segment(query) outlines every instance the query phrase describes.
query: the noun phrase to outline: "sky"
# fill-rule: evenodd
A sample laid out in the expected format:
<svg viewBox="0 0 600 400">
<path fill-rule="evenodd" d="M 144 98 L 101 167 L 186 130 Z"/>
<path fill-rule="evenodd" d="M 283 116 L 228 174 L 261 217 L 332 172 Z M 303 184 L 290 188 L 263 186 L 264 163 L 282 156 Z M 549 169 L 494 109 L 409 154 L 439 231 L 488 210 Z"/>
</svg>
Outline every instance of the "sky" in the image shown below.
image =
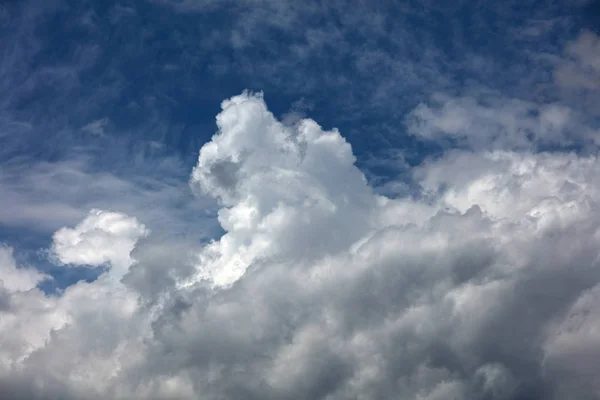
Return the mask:
<svg viewBox="0 0 600 400">
<path fill-rule="evenodd" d="M 351 399 L 600 400 L 600 77 L 600 2 L 588 0 L 323 1 L 255 0 L 5 0 L 0 2 L 0 399 L 23 400 Z"/>
</svg>

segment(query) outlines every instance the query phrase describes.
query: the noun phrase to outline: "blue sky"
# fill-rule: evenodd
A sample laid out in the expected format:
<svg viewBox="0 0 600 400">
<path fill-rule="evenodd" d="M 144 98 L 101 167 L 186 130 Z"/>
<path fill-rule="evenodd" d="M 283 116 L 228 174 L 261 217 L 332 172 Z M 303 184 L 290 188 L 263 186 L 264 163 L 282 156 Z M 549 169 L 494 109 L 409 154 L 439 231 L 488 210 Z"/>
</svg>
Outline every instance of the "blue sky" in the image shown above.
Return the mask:
<svg viewBox="0 0 600 400">
<path fill-rule="evenodd" d="M 55 169 L 77 160 L 92 172 L 139 178 L 146 176 L 160 179 L 160 164 L 171 163 L 164 168 L 181 168 L 177 178 L 168 170 L 169 177 L 184 182 L 200 147 L 215 133 L 214 117 L 222 100 L 246 89 L 263 92 L 271 111 L 278 115 L 308 115 L 327 128 L 338 127 L 352 144 L 361 169 L 375 182 L 384 182 L 400 172 L 393 161 L 384 168 L 381 164 L 400 150 L 407 163 L 416 164 L 429 154 L 439 150 L 440 144 L 416 139 L 405 131 L 405 114 L 437 92 L 459 97 L 488 90 L 493 97 L 517 97 L 523 100 L 553 102 L 562 95 L 547 83 L 552 81 L 552 55 L 557 53 L 583 29 L 595 29 L 594 4 L 580 6 L 573 2 L 542 2 L 427 4 L 418 1 L 395 4 L 340 3 L 296 5 L 275 2 L 147 1 L 113 3 L 53 1 L 40 4 L 34 1 L 3 4 L 2 88 L 3 164 L 16 167 L 50 162 Z M 15 228 L 28 224 L 9 224 Z"/>
<path fill-rule="evenodd" d="M 600 392 L 593 370 L 598 364 L 582 355 L 600 341 L 583 330 L 600 327 L 597 312 L 572 328 L 567 317 L 598 304 L 594 223 L 600 215 L 596 208 L 600 86 L 600 3 L 593 1 L 401 1 L 147 0 L 115 1 L 25 0 L 0 3 L 0 262 L 7 302 L 35 306 L 14 306 L 15 323 L 25 327 L 0 346 L 0 364 L 21 366 L 19 374 L 0 368 L 0 383 L 24 398 L 188 398 L 204 392 L 208 398 L 389 398 L 389 393 L 400 393 L 401 398 L 595 398 Z M 232 322 L 218 312 L 203 321 L 202 312 L 238 302 L 265 286 L 287 288 L 292 293 L 287 301 L 273 291 L 254 301 L 269 310 L 256 317 L 255 343 L 228 336 L 230 347 L 249 352 L 238 357 L 211 352 L 217 333 Z M 413 338 L 401 329 L 385 339 L 386 319 L 374 319 L 367 330 L 350 310 L 355 307 L 399 324 L 421 305 L 441 320 L 449 314 L 481 313 L 476 322 L 452 320 Z M 98 343 L 113 343 L 100 364 L 85 353 L 91 333 L 78 326 L 100 314 L 121 333 L 118 338 L 97 337 Z M 530 305 L 532 326 L 520 333 L 532 341 L 524 351 L 499 327 L 496 339 L 493 327 L 524 322 L 511 297 Z M 146 358 L 111 375 L 112 389 L 96 383 L 118 355 L 118 343 L 127 343 Z M 51 355 L 66 354 L 59 336 L 41 345 L 52 329 L 81 344 L 78 364 L 60 364 L 61 374 L 51 375 Z M 286 371 L 282 364 L 310 365 L 314 348 L 336 354 L 321 364 L 340 373 L 324 380 L 304 370 Z M 295 285 L 313 278 L 325 262 L 348 286 L 347 294 L 326 279 L 303 292 Z M 382 343 L 411 343 L 420 351 L 372 358 L 386 349 L 371 344 L 379 338 Z M 256 375 L 228 382 L 208 372 L 217 365 L 225 371 L 256 368 Z M 397 271 L 379 263 L 387 244 L 397 247 Z M 169 348 L 171 374 L 151 366 Z M 113 296 L 125 300 L 101 307 L 73 306 Z M 432 298 L 396 298 L 395 291 L 409 293 L 413 286 Z M 456 335 L 455 342 L 436 340 L 421 348 L 423 335 L 438 338 Z M 495 311 L 477 296 L 493 298 L 505 308 Z M 151 344 L 141 350 L 130 340 L 144 336 Z M 28 317 L 44 303 L 53 314 Z M 129 317 L 118 313 L 125 303 L 137 304 Z M 92 371 L 93 378 L 73 378 L 72 370 Z M 312 307 L 330 311 L 330 319 L 305 310 Z M 183 360 L 189 348 L 201 348 L 196 359 Z M 23 388 L 36 379 L 44 384 L 30 393 Z M 374 274 L 364 291 L 359 284 L 363 274 Z M 314 343 L 286 349 L 286 334 L 296 343 Z M 262 324 L 285 329 L 271 337 Z M 290 307 L 297 319 L 276 319 Z M 348 339 L 350 331 L 364 339 L 360 346 Z M 425 243 L 447 234 L 446 245 Z M 215 330 L 203 335 L 192 321 Z M 267 354 L 268 362 L 251 355 L 253 350 Z M 582 266 L 565 277 L 562 267 Z M 127 319 L 139 321 L 141 331 L 128 326 Z M 356 265 L 352 278 L 341 265 Z M 448 276 L 429 269 L 443 264 Z M 37 317 L 41 328 L 26 328 Z"/>
</svg>

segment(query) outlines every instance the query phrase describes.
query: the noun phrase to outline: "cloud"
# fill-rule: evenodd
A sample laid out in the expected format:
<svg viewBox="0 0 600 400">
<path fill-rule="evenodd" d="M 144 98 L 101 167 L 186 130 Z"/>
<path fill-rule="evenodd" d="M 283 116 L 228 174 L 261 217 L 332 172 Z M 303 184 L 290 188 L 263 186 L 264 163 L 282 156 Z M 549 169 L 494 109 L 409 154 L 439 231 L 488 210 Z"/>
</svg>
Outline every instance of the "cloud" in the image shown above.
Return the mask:
<svg viewBox="0 0 600 400">
<path fill-rule="evenodd" d="M 600 290 L 600 286 L 596 285 L 595 287 L 583 293 L 565 314 L 563 318 L 559 318 L 549 330 L 544 342 L 545 357 L 544 366 L 548 371 L 563 378 L 559 385 L 559 389 L 565 397 L 583 387 L 592 393 L 597 392 L 598 388 L 594 378 L 598 365 L 598 346 L 600 339 L 600 335 L 597 328 L 600 323 L 597 306 L 599 301 L 598 294 Z"/>
<path fill-rule="evenodd" d="M 402 123 L 404 115 L 436 90 L 458 96 L 463 88 L 484 84 L 527 100 L 536 96 L 539 88 L 552 82 L 551 67 L 540 61 L 540 54 L 557 54 L 563 40 L 572 40 L 575 15 L 569 15 L 564 0 L 541 7 L 520 6 L 517 0 L 504 5 L 485 4 L 486 15 L 459 1 L 466 14 L 458 19 L 455 7 L 438 4 L 384 2 L 375 7 L 363 2 L 349 8 L 342 2 L 238 1 L 144 1 L 134 7 L 124 2 L 107 8 L 88 2 L 70 4 L 32 0 L 5 7 L 6 43 L 0 77 L 3 89 L 0 137 L 11 137 L 0 146 L 3 157 L 41 152 L 44 158 L 54 160 L 69 150 L 95 146 L 103 151 L 108 146 L 99 135 L 82 135 L 85 131 L 132 138 L 133 143 L 149 140 L 189 154 L 208 139 L 197 132 L 209 132 L 213 109 L 221 99 L 246 87 L 266 90 L 277 112 L 301 97 L 315 106 L 313 115 L 324 127 L 339 126 L 355 147 L 360 167 L 365 168 L 365 148 L 411 147 L 418 152 L 414 139 L 406 138 Z M 545 27 L 535 43 L 517 40 L 517 34 L 498 35 L 509 28 L 530 26 L 530 22 Z M 113 165 L 108 161 L 102 167 L 109 170 Z M 170 29 L 161 29 L 167 18 Z"/>
<path fill-rule="evenodd" d="M 142 237 L 146 236 L 149 232 L 146 227 L 135 219 L 121 213 L 109 212 L 95 209 L 90 211 L 86 218 L 74 228 L 63 228 L 54 233 L 51 252 L 58 262 L 68 265 L 82 265 L 94 267 L 108 263 L 110 267 L 109 275 L 114 279 L 119 280 L 133 262 L 130 256 L 136 242 Z"/>
<path fill-rule="evenodd" d="M 82 127 L 82 130 L 93 135 L 104 136 L 105 134 L 105 127 L 109 122 L 108 118 L 103 118 L 89 123 Z"/>
<path fill-rule="evenodd" d="M 267 108 L 261 95 L 244 93 L 224 101 L 217 119 L 218 133 L 202 148 L 189 182 L 196 191 L 219 199 L 219 221 L 225 233 L 199 251 L 177 240 L 154 241 L 137 218 L 120 213 L 93 211 L 78 225 L 56 231 L 53 248 L 63 262 L 98 264 L 106 261 L 124 277 L 121 283 L 80 282 L 54 297 L 34 289 L 5 293 L 10 309 L 0 311 L 0 389 L 13 398 L 110 399 L 277 398 L 397 398 L 441 399 L 594 398 L 599 389 L 596 376 L 598 266 L 600 242 L 597 180 L 600 164 L 596 156 L 571 153 L 532 153 L 525 150 L 451 151 L 411 171 L 422 192 L 420 198 L 388 198 L 374 193 L 355 164 L 352 149 L 337 130 L 324 130 L 313 120 L 303 119 L 290 126 L 279 122 Z"/>
<path fill-rule="evenodd" d="M 35 288 L 41 281 L 49 277 L 32 268 L 18 268 L 13 257 L 13 249 L 6 246 L 0 246 L 0 280 L 1 284 L 0 288 L 10 292 L 25 291 Z"/>
<path fill-rule="evenodd" d="M 133 261 L 128 255 L 137 240 L 147 233 L 146 229 L 134 219 L 123 214 L 92 210 L 89 215 L 75 228 L 64 228 L 56 232 L 52 249 L 56 258 L 61 262 L 94 265 L 108 262 L 111 269 L 93 283 L 81 281 L 55 296 L 46 295 L 30 284 L 19 291 L 9 293 L 8 299 L 10 307 L 2 310 L 0 329 L 3 333 L 0 345 L 0 384 L 2 397 L 23 398 L 92 398 L 99 392 L 106 393 L 110 379 L 127 361 L 122 358 L 124 349 L 132 350 L 144 337 L 138 328 L 147 328 L 143 318 L 138 317 L 138 300 L 136 295 L 128 291 L 119 283 L 119 279 Z M 29 381 L 32 376 L 38 376 L 40 380 L 36 383 Z M 127 354 L 129 362 L 136 362 L 132 354 Z M 32 271 L 21 270 L 27 273 L 34 276 Z"/>
<path fill-rule="evenodd" d="M 565 42 L 573 38 L 578 16 L 571 4 L 562 0 L 540 7 L 513 1 L 502 5 L 480 2 L 474 8 L 467 2 L 458 2 L 455 8 L 441 3 L 417 1 L 399 5 L 393 2 L 382 2 L 375 7 L 366 2 L 359 2 L 349 9 L 344 2 L 332 1 L 326 3 L 246 0 L 238 2 L 194 0 L 161 0 L 149 2 L 175 18 L 205 21 L 197 35 L 177 35 L 177 43 L 182 45 L 182 53 L 207 54 L 198 64 L 206 65 L 213 78 L 222 83 L 241 82 L 234 90 L 246 87 L 265 90 L 272 104 L 289 104 L 300 97 L 316 107 L 311 114 L 325 127 L 338 126 L 355 146 L 359 164 L 364 170 L 367 148 L 380 157 L 390 147 L 420 152 L 419 142 L 407 136 L 403 126 L 404 115 L 422 102 L 426 104 L 432 92 L 443 92 L 452 97 L 463 97 L 470 88 L 490 87 L 506 96 L 532 102 L 553 103 L 559 90 L 553 82 L 552 71 L 555 65 L 545 59 L 559 54 Z M 533 26 L 540 36 L 527 39 L 522 32 Z M 197 84 L 197 79 L 191 75 L 187 88 Z M 216 15 L 223 21 L 217 25 L 210 23 Z M 181 59 L 181 64 L 187 66 L 189 61 Z M 206 87 L 196 91 L 206 93 Z"/>
<path fill-rule="evenodd" d="M 104 7 L 89 3 L 37 2 L 0 6 L 5 38 L 0 65 L 0 222 L 11 245 L 0 248 L 0 398 L 21 399 L 281 399 L 392 399 L 589 399 L 598 397 L 599 240 L 596 76 L 597 35 L 588 31 L 573 35 L 580 17 L 566 0 L 538 7 L 532 2 L 425 4 L 319 2 L 182 0 L 155 0 Z M 38 234 L 59 268 L 102 266 L 108 268 L 96 282 L 81 281 L 50 295 L 37 287 L 47 276 L 19 261 L 21 243 Z M 224 101 L 217 117 L 217 134 L 211 139 L 200 134 L 212 130 L 212 106 L 241 87 L 263 88 L 270 96 L 271 111 L 261 95 L 247 92 Z M 196 161 L 170 153 L 194 151 L 202 145 Z M 288 115 L 276 117 L 299 97 Z M 429 159 L 429 146 L 443 149 Z M 374 189 L 365 178 L 383 184 Z"/>
<path fill-rule="evenodd" d="M 252 96 L 244 94 L 223 102 L 223 110 L 217 118 L 219 133 L 201 149 L 197 165 L 193 170 L 191 183 L 198 186 L 206 193 L 218 198 L 224 206 L 219 212 L 219 223 L 228 232 L 220 240 L 207 248 L 200 257 L 206 263 L 213 264 L 209 273 L 217 284 L 227 284 L 239 278 L 256 257 L 295 256 L 300 251 L 306 256 L 319 256 L 345 248 L 360 237 L 369 226 L 369 215 L 374 199 L 361 172 L 353 164 L 355 160 L 349 145 L 337 131 L 324 132 L 314 121 L 306 119 L 291 127 L 283 126 L 267 109 L 260 95 Z M 273 244 L 272 237 L 279 237 Z"/>
<path fill-rule="evenodd" d="M 565 148 L 575 144 L 585 146 L 595 146 L 597 142 L 597 131 L 586 125 L 585 117 L 568 106 L 560 103 L 538 103 L 505 97 L 497 93 L 487 93 L 483 92 L 468 96 L 454 97 L 442 94 L 433 95 L 430 104 L 421 103 L 407 115 L 405 122 L 408 132 L 422 139 L 439 143 L 446 141 L 448 147 L 465 146 L 475 149 L 534 149 L 552 146 Z"/>
<path fill-rule="evenodd" d="M 575 89 L 592 90 L 600 88 L 600 40 L 596 34 L 590 31 L 584 31 L 574 40 L 565 47 L 565 59 L 558 65 L 554 71 L 554 79 L 558 85 L 570 89 Z"/>
<path fill-rule="evenodd" d="M 599 113 L 595 105 L 599 102 L 600 74 L 600 40 L 597 34 L 585 28 L 575 37 L 565 43 L 560 54 L 551 57 L 553 85 L 560 90 L 560 98 L 563 102 L 597 120 Z M 591 8 L 595 7 L 592 3 Z"/>
<path fill-rule="evenodd" d="M 437 195 L 440 203 L 460 212 L 465 212 L 474 204 L 478 205 L 481 209 L 499 219 L 512 219 L 513 212 L 520 217 L 535 212 L 536 207 L 543 207 L 546 203 L 551 210 L 560 204 L 587 203 L 591 206 L 599 195 L 591 177 L 597 173 L 598 161 L 595 156 L 581 157 L 573 153 L 559 154 L 542 153 L 536 154 L 495 151 L 477 154 L 466 152 L 452 152 L 439 161 L 426 163 L 418 168 L 415 172 L 425 191 Z M 546 213 L 540 210 L 540 216 Z M 566 206 L 565 213 L 570 208 Z"/>
<path fill-rule="evenodd" d="M 214 201 L 193 196 L 188 187 L 180 159 L 162 154 L 145 156 L 143 151 L 134 150 L 121 153 L 123 160 L 111 162 L 111 168 L 99 170 L 97 156 L 80 151 L 78 156 L 52 162 L 48 162 L 27 158 L 15 158 L 5 162 L 0 173 L 0 190 L 4 194 L 0 199 L 0 222 L 11 229 L 20 229 L 46 237 L 63 226 L 75 224 L 87 215 L 90 209 L 101 209 L 118 210 L 125 213 L 134 213 L 144 220 L 146 226 L 160 235 L 194 236 L 197 241 L 213 235 L 216 228 L 211 216 L 216 212 Z M 118 146 L 119 141 L 107 140 L 106 146 Z M 194 219 L 199 224 L 189 224 Z M 119 153 L 117 147 L 112 153 Z"/>
</svg>

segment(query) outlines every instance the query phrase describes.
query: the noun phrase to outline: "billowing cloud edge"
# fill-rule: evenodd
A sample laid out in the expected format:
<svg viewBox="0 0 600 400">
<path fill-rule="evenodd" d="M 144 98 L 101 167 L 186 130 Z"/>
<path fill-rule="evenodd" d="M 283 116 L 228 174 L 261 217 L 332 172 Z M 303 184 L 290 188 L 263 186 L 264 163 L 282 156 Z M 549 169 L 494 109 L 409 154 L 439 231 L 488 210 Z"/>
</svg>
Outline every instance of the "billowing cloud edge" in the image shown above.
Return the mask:
<svg viewBox="0 0 600 400">
<path fill-rule="evenodd" d="M 121 213 L 93 210 L 79 225 L 55 232 L 51 249 L 62 264 L 109 264 L 115 279 L 76 283 L 59 296 L 47 296 L 35 288 L 37 277 L 3 292 L 0 356 L 0 389 L 13 398 L 225 398 L 407 398 L 434 399 L 593 398 L 600 389 L 594 374 L 598 367 L 597 311 L 599 272 L 598 158 L 570 153 L 536 153 L 512 148 L 487 151 L 453 151 L 412 171 L 427 201 L 375 195 L 355 163 L 351 147 L 336 130 L 324 131 L 316 122 L 306 118 L 291 126 L 280 123 L 268 110 L 261 95 L 245 93 L 225 101 L 217 118 L 218 132 L 201 150 L 190 180 L 192 187 L 220 201 L 219 221 L 226 233 L 181 262 L 174 247 L 165 246 L 158 261 L 145 239 L 148 230 L 136 219 Z M 168 278 L 150 282 L 151 276 L 135 272 L 150 268 L 169 270 Z M 17 270 L 9 251 L 5 254 L 10 271 Z M 173 269 L 173 261 L 189 265 Z"/>
</svg>

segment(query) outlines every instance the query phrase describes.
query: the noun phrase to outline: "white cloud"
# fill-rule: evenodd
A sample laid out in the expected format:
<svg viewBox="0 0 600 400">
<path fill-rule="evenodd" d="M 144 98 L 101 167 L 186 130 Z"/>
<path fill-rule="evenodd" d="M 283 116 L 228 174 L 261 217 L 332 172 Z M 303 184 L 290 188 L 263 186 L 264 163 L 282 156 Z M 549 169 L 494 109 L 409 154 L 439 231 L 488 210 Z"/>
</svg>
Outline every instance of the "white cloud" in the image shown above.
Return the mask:
<svg viewBox="0 0 600 400">
<path fill-rule="evenodd" d="M 25 291 L 36 287 L 38 283 L 49 277 L 32 268 L 17 267 L 16 262 L 13 257 L 13 249 L 6 246 L 0 245 L 0 277 L 1 287 L 2 287 L 10 292 Z"/>
<path fill-rule="evenodd" d="M 291 127 L 284 126 L 267 110 L 261 95 L 242 94 L 224 102 L 217 120 L 219 131 L 210 142 L 202 147 L 197 164 L 192 173 L 191 183 L 210 195 L 218 198 L 224 206 L 219 212 L 219 221 L 227 233 L 218 241 L 208 246 L 199 257 L 203 274 L 219 285 L 229 284 L 241 277 L 248 266 L 259 257 L 299 257 L 317 257 L 346 248 L 369 228 L 369 214 L 375 200 L 361 172 L 353 165 L 355 160 L 350 146 L 337 131 L 324 131 L 314 121 L 306 119 Z"/>
<path fill-rule="evenodd" d="M 11 312 L 3 311 L 0 327 L 0 384 L 18 398 L 115 398 L 331 398 L 503 399 L 524 398 L 562 399 L 568 391 L 573 398 L 592 398 L 598 389 L 594 374 L 598 300 L 600 232 L 598 158 L 573 154 L 502 151 L 479 152 L 453 151 L 412 171 L 425 200 L 391 199 L 374 194 L 355 165 L 351 147 L 336 130 L 325 131 L 312 120 L 302 120 L 292 127 L 279 123 L 269 111 L 260 95 L 243 94 L 225 101 L 217 120 L 219 131 L 201 150 L 190 184 L 196 189 L 220 200 L 219 221 L 226 232 L 190 259 L 193 249 L 175 240 L 157 243 L 136 218 L 118 213 L 94 211 L 74 228 L 64 228 L 55 233 L 53 249 L 60 261 L 96 265 L 108 261 L 124 277 L 122 285 L 80 282 L 53 298 L 36 291 L 8 293 Z"/>
<path fill-rule="evenodd" d="M 356 166 L 351 147 L 336 130 L 324 130 L 315 122 L 292 114 L 279 123 L 258 95 L 243 94 L 225 101 L 217 120 L 219 133 L 202 148 L 190 180 L 193 189 L 220 202 L 218 220 L 225 234 L 202 247 L 203 232 L 214 231 L 203 214 L 208 204 L 204 197 L 192 205 L 179 167 L 159 168 L 173 160 L 124 151 L 129 166 L 98 173 L 94 161 L 81 160 L 89 143 L 75 140 L 78 160 L 47 163 L 36 159 L 4 161 L 0 173 L 0 225 L 54 234 L 51 251 L 61 264 L 109 265 L 108 273 L 95 283 L 80 282 L 51 297 L 35 288 L 44 277 L 33 269 L 17 266 L 8 247 L 0 250 L 0 396 L 15 399 L 61 399 L 382 398 L 435 399 L 595 398 L 597 394 L 599 303 L 598 160 L 592 145 L 586 154 L 530 153 L 539 148 L 588 144 L 595 139 L 577 102 L 561 102 L 552 86 L 549 103 L 537 98 L 539 87 L 552 84 L 552 73 L 528 59 L 532 41 L 536 52 L 554 51 L 547 38 L 571 33 L 573 18 L 545 19 L 549 14 L 564 13 L 565 0 L 527 11 L 529 40 L 496 33 L 520 18 L 521 1 L 486 3 L 492 23 L 478 11 L 455 20 L 455 6 L 422 3 L 373 9 L 367 2 L 349 8 L 342 1 L 323 4 L 254 0 L 154 0 L 210 20 L 215 9 L 228 11 L 221 24 L 173 25 L 172 35 L 149 46 L 129 29 L 155 36 L 151 13 L 117 5 L 106 14 L 111 23 L 127 18 L 110 37 L 126 58 L 97 56 L 104 47 L 101 19 L 84 5 L 70 8 L 68 14 L 90 23 L 85 47 L 75 40 L 63 50 L 76 56 L 62 66 L 47 68 L 38 56 L 47 38 L 38 37 L 40 15 L 55 15 L 56 2 L 30 3 L 0 15 L 12 27 L 0 73 L 3 90 L 0 138 L 8 138 L 1 154 L 9 157 L 43 137 L 50 153 L 63 153 L 62 144 L 70 144 L 69 122 L 90 133 L 85 140 L 102 140 L 103 168 L 132 144 L 113 141 L 105 129 L 142 104 L 144 141 L 174 136 L 165 120 L 181 98 L 166 96 L 179 86 L 189 93 L 211 91 L 196 74 L 199 67 L 221 78 L 248 79 L 256 87 L 276 88 L 279 96 L 304 97 L 318 110 L 325 102 L 348 127 L 345 136 L 395 146 L 405 111 L 436 89 L 450 94 L 426 100 L 407 117 L 409 130 L 418 140 L 457 141 L 472 151 L 451 151 L 410 171 L 413 182 L 387 183 L 385 190 L 415 197 L 391 198 L 375 195 Z M 554 82 L 566 91 L 595 91 L 597 37 L 588 31 L 571 43 L 555 63 Z M 462 77 L 519 93 L 520 99 L 485 90 Z M 143 85 L 129 84 L 131 65 L 147 67 Z M 85 70 L 96 62 L 105 73 L 87 84 Z M 155 67 L 146 63 L 148 50 L 167 58 Z M 272 46 L 274 32 L 290 46 Z M 133 107 L 105 114 L 126 102 Z M 161 97 L 171 105 L 161 110 Z"/>
<path fill-rule="evenodd" d="M 595 130 L 585 125 L 583 117 L 567 106 L 557 103 L 543 104 L 527 101 L 507 98 L 497 93 L 485 93 L 456 97 L 439 94 L 432 96 L 430 104 L 422 103 L 410 112 L 404 122 L 409 133 L 425 140 L 440 142 L 452 140 L 462 146 L 466 146 L 477 150 L 488 149 L 535 149 L 539 146 L 567 146 L 577 144 L 595 144 L 597 140 Z"/>
<path fill-rule="evenodd" d="M 426 192 L 439 193 L 439 201 L 446 207 L 465 213 L 472 205 L 477 205 L 484 211 L 494 218 L 510 220 L 514 218 L 541 216 L 575 204 L 588 204 L 592 206 L 600 196 L 598 188 L 593 182 L 593 177 L 600 172 L 600 164 L 595 156 L 581 157 L 573 153 L 537 154 L 497 151 L 476 154 L 467 152 L 451 152 L 441 160 L 425 164 L 414 171 Z"/>
<path fill-rule="evenodd" d="M 68 391 L 80 398 L 91 398 L 96 393 L 106 393 L 110 388 L 110 383 L 123 366 L 138 361 L 136 355 L 147 332 L 147 315 L 139 313 L 139 296 L 117 283 L 133 262 L 130 254 L 137 241 L 148 233 L 147 229 L 134 218 L 120 213 L 92 210 L 80 224 L 73 228 L 64 228 L 56 232 L 53 238 L 52 253 L 61 263 L 96 266 L 109 263 L 109 271 L 93 283 L 82 281 L 68 288 L 57 296 L 49 296 L 34 287 L 44 276 L 25 269 L 15 271 L 10 252 L 6 252 L 9 265 L 3 270 L 13 268 L 12 275 L 2 274 L 8 277 L 9 289 L 7 305 L 0 310 L 0 333 L 0 378 L 3 388 L 11 384 L 4 381 L 13 372 L 15 382 L 24 370 L 36 375 L 39 379 L 29 385 L 32 392 L 27 395 L 16 393 L 15 396 L 45 397 L 54 389 L 57 381 L 68 385 Z M 15 278 L 17 272 L 21 273 L 19 283 Z M 17 282 L 16 291 L 9 292 Z M 30 282 L 26 286 L 24 282 L 27 277 Z"/>
<path fill-rule="evenodd" d="M 138 240 L 149 233 L 145 226 L 135 219 L 124 214 L 94 209 L 90 211 L 87 217 L 74 228 L 62 228 L 53 235 L 52 253 L 60 263 L 70 265 L 100 266 L 108 263 L 110 267 L 109 275 L 113 278 L 119 280 L 126 272 L 133 261 L 130 254 Z"/>
</svg>

